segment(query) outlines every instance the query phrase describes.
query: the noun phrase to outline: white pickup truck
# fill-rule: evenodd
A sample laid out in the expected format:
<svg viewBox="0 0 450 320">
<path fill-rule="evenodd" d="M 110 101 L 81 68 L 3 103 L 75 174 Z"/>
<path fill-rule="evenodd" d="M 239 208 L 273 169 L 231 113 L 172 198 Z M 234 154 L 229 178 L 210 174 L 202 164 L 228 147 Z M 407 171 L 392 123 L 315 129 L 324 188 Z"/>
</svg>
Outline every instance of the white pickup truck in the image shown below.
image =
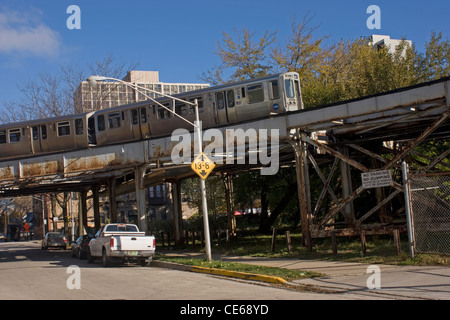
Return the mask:
<svg viewBox="0 0 450 320">
<path fill-rule="evenodd" d="M 88 263 L 94 263 L 96 258 L 102 258 L 103 266 L 109 266 L 115 262 L 134 261 L 140 262 L 144 265 L 149 265 L 155 252 L 155 236 L 146 236 L 144 232 L 140 232 L 137 226 L 133 224 L 114 223 L 104 225 L 96 234 L 89 244 L 88 257 Z"/>
</svg>

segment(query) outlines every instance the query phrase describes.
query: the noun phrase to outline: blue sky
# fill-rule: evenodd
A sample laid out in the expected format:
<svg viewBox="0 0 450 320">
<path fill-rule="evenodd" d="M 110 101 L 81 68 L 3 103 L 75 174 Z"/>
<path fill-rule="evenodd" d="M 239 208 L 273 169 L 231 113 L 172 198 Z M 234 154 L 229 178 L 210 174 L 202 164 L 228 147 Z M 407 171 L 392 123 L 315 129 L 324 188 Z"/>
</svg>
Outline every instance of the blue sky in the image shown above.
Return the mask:
<svg viewBox="0 0 450 320">
<path fill-rule="evenodd" d="M 389 35 L 393 38 L 405 37 L 414 42 L 419 51 L 423 51 L 425 43 L 429 38 L 432 31 L 443 32 L 444 37 L 450 37 L 450 21 L 448 17 L 450 2 L 446 0 L 419 1 L 415 0 L 317 0 L 313 1 L 293 0 L 230 0 L 226 1 L 206 0 L 177 1 L 173 0 L 130 0 L 126 1 L 112 0 L 2 0 L 0 4 L 0 102 L 16 100 L 21 97 L 17 87 L 30 79 L 37 79 L 39 73 L 48 72 L 52 73 L 69 64 L 89 64 L 110 54 L 119 60 L 139 62 L 138 70 L 158 70 L 162 82 L 202 82 L 200 75 L 220 62 L 214 52 L 223 32 L 232 33 L 234 28 L 240 30 L 245 27 L 261 36 L 265 30 L 273 31 L 278 30 L 277 38 L 282 43 L 290 35 L 291 21 L 295 18 L 298 22 L 308 13 L 313 16 L 312 25 L 320 25 L 316 35 L 328 35 L 330 44 L 345 39 L 352 39 L 373 34 Z M 365 24 L 369 16 L 366 12 L 369 5 L 378 5 L 381 10 L 381 30 L 369 30 Z M 81 10 L 81 30 L 68 30 L 66 23 L 70 15 L 66 12 L 69 5 L 77 5 Z"/>
</svg>

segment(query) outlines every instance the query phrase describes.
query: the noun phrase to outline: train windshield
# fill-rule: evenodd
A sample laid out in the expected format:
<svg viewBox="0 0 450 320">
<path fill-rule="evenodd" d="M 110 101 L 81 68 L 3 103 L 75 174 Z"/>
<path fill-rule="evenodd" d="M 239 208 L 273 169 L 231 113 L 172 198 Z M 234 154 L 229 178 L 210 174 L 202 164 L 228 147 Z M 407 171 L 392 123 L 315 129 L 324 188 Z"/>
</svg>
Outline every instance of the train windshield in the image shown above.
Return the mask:
<svg viewBox="0 0 450 320">
<path fill-rule="evenodd" d="M 285 79 L 285 84 L 286 94 L 287 98 L 295 98 L 295 94 L 294 85 L 293 81 L 290 79 Z"/>
</svg>

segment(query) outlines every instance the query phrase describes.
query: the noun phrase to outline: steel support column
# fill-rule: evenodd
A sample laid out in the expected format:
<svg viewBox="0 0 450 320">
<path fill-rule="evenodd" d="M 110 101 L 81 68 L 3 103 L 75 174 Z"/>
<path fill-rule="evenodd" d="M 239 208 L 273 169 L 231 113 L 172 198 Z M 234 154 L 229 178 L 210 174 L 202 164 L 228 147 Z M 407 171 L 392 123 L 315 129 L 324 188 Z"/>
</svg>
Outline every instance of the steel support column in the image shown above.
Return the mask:
<svg viewBox="0 0 450 320">
<path fill-rule="evenodd" d="M 299 205 L 300 216 L 302 231 L 302 239 L 303 245 L 312 250 L 312 245 L 310 233 L 310 220 L 311 216 L 308 210 L 307 188 L 306 179 L 309 179 L 309 177 L 305 177 L 305 166 L 307 166 L 307 159 L 305 156 L 304 147 L 305 149 L 305 142 L 298 140 L 291 140 L 289 141 L 294 150 L 295 156 L 296 166 L 297 186 Z M 301 136 L 299 130 L 297 130 L 297 137 L 300 138 Z"/>
<path fill-rule="evenodd" d="M 147 235 L 148 233 L 147 220 L 146 199 L 145 195 L 144 178 L 147 166 L 142 167 L 135 169 L 135 184 L 136 198 L 138 205 L 138 217 L 139 227 L 140 231 L 144 231 Z"/>
<path fill-rule="evenodd" d="M 116 190 L 116 182 L 114 178 L 109 181 L 109 195 L 110 207 L 109 205 L 110 211 L 110 217 L 111 223 L 117 223 L 117 209 Z"/>
<path fill-rule="evenodd" d="M 99 230 L 101 225 L 100 214 L 99 194 L 99 187 L 98 185 L 94 185 L 92 189 L 93 197 L 93 201 L 94 219 L 95 231 Z"/>
<path fill-rule="evenodd" d="M 224 174 L 223 176 L 223 180 L 225 188 L 225 193 L 227 208 L 227 220 L 229 235 L 234 236 L 236 235 L 236 219 L 234 213 L 235 209 L 234 205 L 233 180 L 233 175 L 229 174 Z"/>
<path fill-rule="evenodd" d="M 183 230 L 182 213 L 181 190 L 181 180 L 176 180 L 171 183 L 172 187 L 172 205 L 173 211 L 174 233 L 174 240 L 177 245 L 183 243 L 183 239 L 184 235 Z"/>
<path fill-rule="evenodd" d="M 344 199 L 348 198 L 352 193 L 352 188 L 351 169 L 349 164 L 343 161 L 340 162 L 341 180 L 342 190 Z M 344 215 L 348 226 L 353 226 L 355 222 L 354 208 L 353 202 L 349 202 L 343 209 Z M 348 147 L 345 146 L 341 148 L 340 152 L 346 157 L 349 158 Z"/>
<path fill-rule="evenodd" d="M 80 223 L 84 229 L 84 230 L 81 229 L 79 230 L 84 232 L 80 232 L 80 235 L 86 234 L 84 233 L 87 232 L 88 228 L 88 224 L 87 211 L 88 211 L 87 204 L 87 190 L 81 190 L 80 193 L 81 208 L 82 224 Z"/>
</svg>

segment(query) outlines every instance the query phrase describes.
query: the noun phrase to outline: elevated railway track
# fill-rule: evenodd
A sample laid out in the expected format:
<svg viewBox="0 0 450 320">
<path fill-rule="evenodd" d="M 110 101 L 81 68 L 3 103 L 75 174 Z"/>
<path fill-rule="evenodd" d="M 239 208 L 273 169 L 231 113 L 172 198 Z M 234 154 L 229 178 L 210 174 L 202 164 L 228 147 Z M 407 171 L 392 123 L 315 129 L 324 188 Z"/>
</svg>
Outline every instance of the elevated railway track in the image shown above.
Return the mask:
<svg viewBox="0 0 450 320">
<path fill-rule="evenodd" d="M 391 232 L 396 229 L 405 230 L 402 181 L 398 179 L 402 161 L 412 162 L 415 147 L 427 141 L 448 139 L 450 135 L 450 77 L 381 94 L 324 106 L 290 112 L 213 128 L 225 136 L 227 130 L 278 130 L 278 143 L 268 143 L 266 147 L 278 153 L 278 166 L 295 166 L 297 173 L 298 195 L 305 246 L 311 244 L 311 239 L 339 235 L 379 234 Z M 179 191 L 181 179 L 194 176 L 189 162 L 175 164 L 172 160 L 172 152 L 177 143 L 170 135 L 85 149 L 23 158 L 10 159 L 0 162 L 0 196 L 8 197 L 56 192 L 75 191 L 85 193 L 92 189 L 95 198 L 102 194 L 112 197 L 136 191 L 141 225 L 146 229 L 145 187 L 167 181 L 173 182 Z M 246 170 L 261 168 L 261 163 L 237 163 L 238 158 L 249 159 L 251 146 L 246 145 L 243 152 L 235 143 L 231 162 L 216 165 L 215 173 L 234 173 Z M 361 186 L 361 173 L 390 169 L 393 175 L 392 186 L 368 190 Z M 428 165 L 424 165 L 424 171 L 432 172 L 449 154 L 448 149 Z M 309 180 L 314 173 L 324 183 L 321 192 L 311 190 Z M 357 202 L 368 191 L 373 199 L 372 208 Z M 380 219 L 373 219 L 375 213 L 386 212 L 388 203 L 395 212 L 388 217 L 382 213 Z M 176 221 L 181 225 L 181 206 L 174 204 Z M 213 160 L 223 160 L 223 155 L 212 155 Z M 97 208 L 94 213 L 97 224 L 99 212 Z M 332 181 L 339 181 L 339 187 L 332 186 Z M 178 228 L 177 238 L 183 236 Z M 206 149 L 210 141 L 203 141 Z M 192 152 L 188 160 L 195 158 Z M 174 199 L 178 204 L 181 199 Z"/>
</svg>

